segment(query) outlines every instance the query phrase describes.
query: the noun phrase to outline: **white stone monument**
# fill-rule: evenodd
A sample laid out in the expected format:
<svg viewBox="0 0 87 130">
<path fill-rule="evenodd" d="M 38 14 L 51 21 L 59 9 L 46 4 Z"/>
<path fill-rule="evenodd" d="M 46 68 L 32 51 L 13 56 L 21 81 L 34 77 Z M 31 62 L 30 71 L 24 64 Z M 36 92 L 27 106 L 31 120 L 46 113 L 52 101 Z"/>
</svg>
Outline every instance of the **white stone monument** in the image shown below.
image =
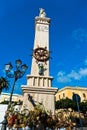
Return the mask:
<svg viewBox="0 0 87 130">
<path fill-rule="evenodd" d="M 27 75 L 27 85 L 22 85 L 23 97 L 24 95 L 23 102 L 23 108 L 24 106 L 26 107 L 31 110 L 32 110 L 37 103 L 43 103 L 44 106 L 46 110 L 51 111 L 54 115 L 55 111 L 55 95 L 58 89 L 56 88 L 52 88 L 52 83 L 53 77 L 50 76 L 49 71 L 49 61 L 50 57 L 49 44 L 49 32 L 50 18 L 47 18 L 44 9 L 40 8 L 40 14 L 35 19 L 35 32 L 34 47 L 32 56 L 32 60 L 31 71 L 30 75 Z"/>
</svg>

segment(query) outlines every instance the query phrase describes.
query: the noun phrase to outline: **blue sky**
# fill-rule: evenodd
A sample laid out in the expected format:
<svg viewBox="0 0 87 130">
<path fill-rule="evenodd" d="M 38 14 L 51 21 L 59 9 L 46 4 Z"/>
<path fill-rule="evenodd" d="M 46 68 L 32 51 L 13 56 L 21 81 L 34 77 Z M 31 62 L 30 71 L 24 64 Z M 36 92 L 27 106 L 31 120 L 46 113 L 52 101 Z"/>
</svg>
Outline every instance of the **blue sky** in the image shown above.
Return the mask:
<svg viewBox="0 0 87 130">
<path fill-rule="evenodd" d="M 33 1 L 27 0 L 1 0 L 0 3 L 0 56 L 0 76 L 5 76 L 4 69 L 4 64 L 11 62 L 15 67 L 15 61 L 16 59 L 20 59 L 29 66 L 26 74 L 31 74 L 30 73 L 32 57 L 30 56 L 32 53 L 31 49 L 33 48 L 34 42 L 34 21 L 35 17 L 39 15 L 39 8 L 44 8 L 47 15 L 47 17 L 51 17 L 50 34 L 50 51 L 52 51 L 51 55 L 52 59 L 50 59 L 50 75 L 54 77 L 53 83 L 53 87 L 58 87 L 59 89 L 64 87 L 67 85 L 72 86 L 76 86 L 87 87 L 87 0 L 53 0 L 49 1 L 43 0 L 38 0 Z M 23 84 L 26 84 L 26 75 L 25 76 L 17 81 L 15 87 L 15 93 L 21 93 L 21 87 L 19 87 Z M 8 91 L 5 92 L 10 92 L 11 88 L 11 84 Z M 13 79 L 9 79 L 10 82 Z"/>
</svg>

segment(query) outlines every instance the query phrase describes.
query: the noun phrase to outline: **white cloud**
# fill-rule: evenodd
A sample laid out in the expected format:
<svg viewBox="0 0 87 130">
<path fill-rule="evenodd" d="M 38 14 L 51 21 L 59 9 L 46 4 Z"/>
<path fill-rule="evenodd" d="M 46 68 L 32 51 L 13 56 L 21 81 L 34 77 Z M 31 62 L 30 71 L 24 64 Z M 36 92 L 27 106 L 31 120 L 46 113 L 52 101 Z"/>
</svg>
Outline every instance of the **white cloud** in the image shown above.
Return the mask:
<svg viewBox="0 0 87 130">
<path fill-rule="evenodd" d="M 72 37 L 76 40 L 80 42 L 87 42 L 87 30 L 83 29 L 84 28 L 79 28 L 75 30 L 72 32 Z"/>
<path fill-rule="evenodd" d="M 77 71 L 75 70 L 71 70 L 71 72 L 70 73 L 66 73 L 62 71 L 59 71 L 57 77 L 58 82 L 64 83 L 69 82 L 71 82 L 73 80 L 80 80 L 82 78 L 87 76 L 87 68 L 81 68 Z"/>
<path fill-rule="evenodd" d="M 87 76 L 87 68 L 80 68 L 79 73 L 82 77 L 85 76 Z"/>
<path fill-rule="evenodd" d="M 67 75 L 68 77 L 73 79 L 78 80 L 81 78 L 81 74 L 80 76 L 78 71 L 77 73 L 75 70 L 73 70 L 68 74 Z"/>
<path fill-rule="evenodd" d="M 59 71 L 58 74 L 58 76 L 62 76 L 61 77 L 65 75 L 65 72 L 61 71 Z"/>
<path fill-rule="evenodd" d="M 58 74 L 58 79 L 57 77 L 58 82 L 64 82 L 62 83 L 69 82 L 72 80 L 70 78 L 66 76 L 65 72 L 61 71 L 59 71 Z"/>
</svg>

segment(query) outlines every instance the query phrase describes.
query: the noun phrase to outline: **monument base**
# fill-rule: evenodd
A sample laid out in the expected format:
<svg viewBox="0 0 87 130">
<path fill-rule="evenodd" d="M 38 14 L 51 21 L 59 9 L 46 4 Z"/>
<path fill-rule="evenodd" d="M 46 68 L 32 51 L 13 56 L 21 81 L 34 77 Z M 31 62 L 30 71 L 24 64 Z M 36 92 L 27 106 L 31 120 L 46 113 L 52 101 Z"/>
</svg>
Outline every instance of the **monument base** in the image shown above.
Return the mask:
<svg viewBox="0 0 87 130">
<path fill-rule="evenodd" d="M 27 85 L 22 85 L 22 90 L 24 99 L 23 97 L 23 104 L 22 108 L 24 108 L 24 107 L 30 110 L 33 110 L 36 104 L 37 106 L 38 103 L 42 103 L 44 106 L 45 110 L 53 112 L 51 113 L 54 114 L 55 112 L 55 95 L 58 89 L 56 88 L 48 88 L 44 87 L 46 88 L 38 87 L 40 88 L 34 87 L 30 87 Z"/>
</svg>

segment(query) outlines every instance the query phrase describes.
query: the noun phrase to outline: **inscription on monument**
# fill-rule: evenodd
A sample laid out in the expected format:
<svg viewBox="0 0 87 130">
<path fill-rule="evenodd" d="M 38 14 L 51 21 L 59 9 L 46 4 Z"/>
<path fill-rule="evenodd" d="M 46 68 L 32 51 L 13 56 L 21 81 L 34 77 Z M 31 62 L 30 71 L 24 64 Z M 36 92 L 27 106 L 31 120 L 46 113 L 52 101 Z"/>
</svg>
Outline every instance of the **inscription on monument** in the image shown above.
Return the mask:
<svg viewBox="0 0 87 130">
<path fill-rule="evenodd" d="M 41 31 L 48 32 L 48 27 L 46 26 L 42 26 L 38 25 L 37 28 L 38 31 Z"/>
</svg>

